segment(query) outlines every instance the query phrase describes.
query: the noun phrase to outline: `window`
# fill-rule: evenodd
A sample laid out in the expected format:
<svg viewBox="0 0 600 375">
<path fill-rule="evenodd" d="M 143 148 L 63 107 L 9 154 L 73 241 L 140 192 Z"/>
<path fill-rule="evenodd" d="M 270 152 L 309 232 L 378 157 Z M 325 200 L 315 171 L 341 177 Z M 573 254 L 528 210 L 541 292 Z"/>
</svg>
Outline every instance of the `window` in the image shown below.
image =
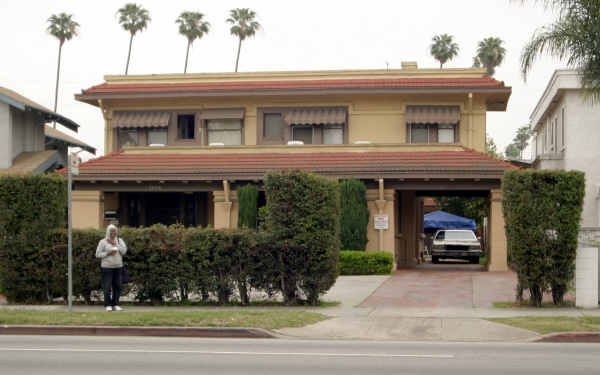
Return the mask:
<svg viewBox="0 0 600 375">
<path fill-rule="evenodd" d="M 119 129 L 118 139 L 119 141 L 119 149 L 120 149 L 124 146 L 137 146 L 139 141 L 138 138 L 138 133 L 136 129 Z"/>
<path fill-rule="evenodd" d="M 207 120 L 207 124 L 208 144 L 215 143 L 222 143 L 225 145 L 242 145 L 242 124 L 240 119 L 222 119 L 220 120 Z"/>
<path fill-rule="evenodd" d="M 411 143 L 428 143 L 428 125 L 415 124 L 411 126 L 410 133 Z"/>
<path fill-rule="evenodd" d="M 157 144 L 167 145 L 168 141 L 167 133 L 167 129 L 149 129 L 148 132 L 148 145 Z"/>
<path fill-rule="evenodd" d="M 301 141 L 305 144 L 313 144 L 313 127 L 311 126 L 306 126 L 294 125 L 296 126 L 292 126 L 292 140 L 297 141 Z"/>
<path fill-rule="evenodd" d="M 282 137 L 282 132 L 284 123 L 283 122 L 282 113 L 264 113 L 264 138 L 279 139 Z"/>
<path fill-rule="evenodd" d="M 438 143 L 454 143 L 454 125 L 438 125 Z"/>
<path fill-rule="evenodd" d="M 177 116 L 177 123 L 178 139 L 195 139 L 195 115 L 191 114 L 183 114 Z"/>
<path fill-rule="evenodd" d="M 343 129 L 343 125 L 331 125 L 323 127 L 323 144 L 344 144 Z"/>
</svg>

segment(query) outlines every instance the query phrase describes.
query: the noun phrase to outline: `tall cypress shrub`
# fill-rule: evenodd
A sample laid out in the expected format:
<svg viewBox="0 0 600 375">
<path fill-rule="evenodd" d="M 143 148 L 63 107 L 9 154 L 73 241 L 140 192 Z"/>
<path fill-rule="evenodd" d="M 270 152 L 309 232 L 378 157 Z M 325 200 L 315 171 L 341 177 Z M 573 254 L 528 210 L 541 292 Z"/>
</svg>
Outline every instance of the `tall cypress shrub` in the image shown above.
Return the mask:
<svg viewBox="0 0 600 375">
<path fill-rule="evenodd" d="M 279 287 L 286 303 L 294 303 L 301 294 L 305 295 L 309 303 L 317 305 L 320 295 L 328 290 L 334 283 L 338 274 L 339 244 L 339 191 L 337 182 L 320 176 L 300 171 L 271 173 L 266 176 L 265 187 L 267 202 L 266 228 L 270 235 L 273 247 L 277 256 L 276 266 L 279 270 Z"/>
<path fill-rule="evenodd" d="M 239 209 L 238 214 L 238 226 L 241 228 L 256 228 L 257 224 L 258 206 L 258 201 L 259 193 L 258 189 L 255 185 L 249 184 L 237 189 Z"/>
<path fill-rule="evenodd" d="M 510 265 L 517 272 L 520 284 L 529 289 L 532 305 L 541 306 L 544 291 L 551 290 L 554 303 L 561 304 L 565 293 L 574 276 L 574 267 L 577 245 L 577 241 L 585 191 L 585 178 L 583 172 L 573 171 L 510 171 L 505 173 L 503 184 L 504 198 L 503 205 Z"/>
<path fill-rule="evenodd" d="M 65 225 L 67 190 L 67 184 L 65 178 L 59 175 L 21 175 L 17 176 L 0 176 L 0 283 L 6 296 L 10 301 L 19 302 L 27 301 L 38 302 L 46 301 L 54 297 L 51 286 L 52 281 L 47 273 L 39 271 L 47 266 L 50 260 L 41 254 L 41 250 L 52 242 L 54 230 Z"/>
<path fill-rule="evenodd" d="M 366 194 L 367 190 L 365 185 L 362 181 L 355 179 L 349 179 L 340 182 L 340 236 L 342 249 L 347 250 L 365 250 L 368 241 L 367 232 L 369 221 L 369 211 L 367 203 Z"/>
</svg>

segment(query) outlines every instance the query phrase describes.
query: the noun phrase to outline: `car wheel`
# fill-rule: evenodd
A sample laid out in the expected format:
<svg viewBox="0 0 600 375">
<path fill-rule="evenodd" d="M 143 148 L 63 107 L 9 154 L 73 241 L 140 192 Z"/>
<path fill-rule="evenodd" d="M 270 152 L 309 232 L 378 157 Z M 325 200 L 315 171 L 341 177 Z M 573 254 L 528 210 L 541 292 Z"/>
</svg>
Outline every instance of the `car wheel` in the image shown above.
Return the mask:
<svg viewBox="0 0 600 375">
<path fill-rule="evenodd" d="M 439 257 L 435 256 L 433 256 L 432 259 L 432 263 L 434 264 L 438 264 L 439 262 Z"/>
</svg>

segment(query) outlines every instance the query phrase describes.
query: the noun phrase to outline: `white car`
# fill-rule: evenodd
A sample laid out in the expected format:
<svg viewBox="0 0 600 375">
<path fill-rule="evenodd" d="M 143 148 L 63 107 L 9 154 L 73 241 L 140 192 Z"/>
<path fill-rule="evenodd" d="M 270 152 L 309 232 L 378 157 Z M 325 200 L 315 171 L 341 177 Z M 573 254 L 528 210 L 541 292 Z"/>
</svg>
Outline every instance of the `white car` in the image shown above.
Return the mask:
<svg viewBox="0 0 600 375">
<path fill-rule="evenodd" d="M 479 257 L 483 255 L 481 245 L 475 234 L 472 230 L 439 230 L 434 234 L 432 249 L 431 248 L 432 263 L 439 263 L 440 258 L 453 259 L 464 259 L 473 264 L 479 264 Z"/>
</svg>

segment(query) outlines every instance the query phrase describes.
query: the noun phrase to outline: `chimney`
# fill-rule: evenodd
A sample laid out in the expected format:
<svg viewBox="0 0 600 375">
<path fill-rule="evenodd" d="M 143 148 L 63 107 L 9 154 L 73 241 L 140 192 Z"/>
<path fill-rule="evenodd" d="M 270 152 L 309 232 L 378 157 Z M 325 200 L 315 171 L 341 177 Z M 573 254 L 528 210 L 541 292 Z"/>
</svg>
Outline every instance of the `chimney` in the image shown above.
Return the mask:
<svg viewBox="0 0 600 375">
<path fill-rule="evenodd" d="M 416 70 L 418 69 L 416 61 L 404 61 L 400 63 L 403 70 Z"/>
</svg>

